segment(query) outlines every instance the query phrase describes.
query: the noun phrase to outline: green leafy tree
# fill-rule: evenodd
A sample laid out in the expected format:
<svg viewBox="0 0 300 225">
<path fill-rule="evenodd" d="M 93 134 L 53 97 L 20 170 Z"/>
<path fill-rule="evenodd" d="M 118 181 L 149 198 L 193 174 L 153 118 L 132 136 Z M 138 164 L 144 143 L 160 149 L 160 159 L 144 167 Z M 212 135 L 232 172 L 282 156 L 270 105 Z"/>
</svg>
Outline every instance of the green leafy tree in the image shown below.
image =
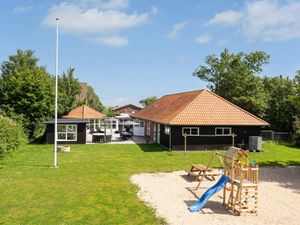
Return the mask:
<svg viewBox="0 0 300 225">
<path fill-rule="evenodd" d="M 294 132 L 294 138 L 296 143 L 294 143 L 298 146 L 300 146 L 300 118 L 297 116 L 296 116 L 293 124 Z"/>
<path fill-rule="evenodd" d="M 244 109 L 259 116 L 263 116 L 266 108 L 266 96 L 263 89 L 263 81 L 256 75 L 262 71 L 262 66 L 268 63 L 270 57 L 265 52 L 259 51 L 253 52 L 248 54 L 241 52 L 234 54 L 225 49 L 220 55 L 219 57 L 213 54 L 206 57 L 205 61 L 206 65 L 200 65 L 192 75 L 208 83 L 208 88 L 214 92 Z"/>
<path fill-rule="evenodd" d="M 104 114 L 110 117 L 116 116 L 115 115 L 115 114 L 113 110 L 113 107 L 105 107 L 103 111 Z"/>
<path fill-rule="evenodd" d="M 9 56 L 9 60 L 4 62 L 3 63 L 1 67 L 1 73 L 2 79 L 6 79 L 5 78 L 15 74 L 16 73 L 21 72 L 25 70 L 31 70 L 36 68 L 37 67 L 37 63 L 39 59 L 35 56 L 34 55 L 34 51 L 30 50 L 25 50 L 25 51 L 18 49 L 16 54 L 14 55 Z"/>
<path fill-rule="evenodd" d="M 290 97 L 296 95 L 296 87 L 295 82 L 287 77 L 279 76 L 275 77 L 265 77 L 264 80 L 265 91 L 268 95 L 267 103 L 267 107 L 265 115 L 265 119 L 271 124 L 272 129 L 279 131 L 284 131 L 291 132 L 293 129 L 293 122 L 296 110 L 293 104 L 290 100 Z"/>
<path fill-rule="evenodd" d="M 76 105 L 76 98 L 78 94 L 80 94 L 81 89 L 80 86 L 80 82 L 76 79 L 74 77 L 74 68 L 70 68 L 60 76 L 58 80 L 58 109 L 58 114 L 59 116 L 64 115 L 74 108 Z"/>
<path fill-rule="evenodd" d="M 104 109 L 104 107 L 101 102 L 98 96 L 95 92 L 93 88 L 91 86 L 87 85 L 83 86 L 82 86 L 80 95 L 79 96 L 77 99 L 77 105 L 86 105 L 98 111 L 102 112 Z"/>
<path fill-rule="evenodd" d="M 38 59 L 34 56 L 34 52 L 30 50 L 23 51 L 19 49 L 16 54 L 9 57 L 8 61 L 3 62 L 1 69 L 2 72 L 0 81 L 1 93 L 1 107 L 6 113 L 8 115 L 12 114 L 17 115 L 21 118 L 26 132 L 31 140 L 36 138 L 43 134 L 44 126 L 43 122 L 52 116 L 54 111 L 54 87 L 53 78 L 46 72 L 45 68 L 37 65 Z"/>
<path fill-rule="evenodd" d="M 296 92 L 294 95 L 289 98 L 290 101 L 296 109 L 298 114 L 299 112 L 300 114 L 300 70 L 296 71 L 296 74 L 294 80 L 295 84 Z"/>
<path fill-rule="evenodd" d="M 289 100 L 290 102 L 293 106 L 295 110 L 295 113 L 293 125 L 293 131 L 295 139 L 297 145 L 300 146 L 300 71 L 299 69 L 296 73 L 294 80 L 295 84 L 296 94 L 290 97 Z"/>
<path fill-rule="evenodd" d="M 156 96 L 150 96 L 152 97 L 148 97 L 144 99 L 142 99 L 138 102 L 144 107 L 145 107 L 154 102 L 158 99 Z"/>
</svg>

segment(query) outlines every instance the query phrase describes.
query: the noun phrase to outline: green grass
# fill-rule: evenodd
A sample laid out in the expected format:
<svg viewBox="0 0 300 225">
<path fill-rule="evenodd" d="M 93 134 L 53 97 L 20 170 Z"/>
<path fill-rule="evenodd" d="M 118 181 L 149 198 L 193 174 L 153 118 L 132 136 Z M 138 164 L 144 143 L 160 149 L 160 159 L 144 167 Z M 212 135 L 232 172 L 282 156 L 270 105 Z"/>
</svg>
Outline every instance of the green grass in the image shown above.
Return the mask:
<svg viewBox="0 0 300 225">
<path fill-rule="evenodd" d="M 58 154 L 60 168 L 56 169 L 50 168 L 53 160 L 52 145 L 29 145 L 17 152 L 12 158 L 8 157 L 0 162 L 0 224 L 115 224 L 164 224 L 163 220 L 155 217 L 154 211 L 139 200 L 136 195 L 138 188 L 130 183 L 129 177 L 133 174 L 144 172 L 170 171 L 188 168 L 191 163 L 207 163 L 213 152 L 189 152 L 185 155 L 181 152 L 170 153 L 156 145 L 72 145 L 70 153 Z M 288 146 L 265 143 L 264 147 L 265 151 L 261 153 L 251 153 L 251 157 L 255 159 L 260 165 L 300 165 L 300 150 Z M 215 166 L 219 165 L 216 160 Z"/>
</svg>

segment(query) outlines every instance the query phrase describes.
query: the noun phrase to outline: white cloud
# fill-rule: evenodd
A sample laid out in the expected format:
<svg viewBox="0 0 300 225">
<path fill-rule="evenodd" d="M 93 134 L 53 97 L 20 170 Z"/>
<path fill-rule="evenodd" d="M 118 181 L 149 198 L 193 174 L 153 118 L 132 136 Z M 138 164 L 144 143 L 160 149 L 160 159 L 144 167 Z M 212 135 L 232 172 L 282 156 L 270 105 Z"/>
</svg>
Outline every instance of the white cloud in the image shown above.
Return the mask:
<svg viewBox="0 0 300 225">
<path fill-rule="evenodd" d="M 158 12 L 158 10 L 156 6 L 152 6 L 151 9 L 151 13 L 152 15 L 156 15 Z"/>
<path fill-rule="evenodd" d="M 18 6 L 20 7 L 16 7 L 13 9 L 13 13 L 24 13 L 32 10 L 33 8 L 33 6 Z"/>
<path fill-rule="evenodd" d="M 90 8 L 90 7 L 94 8 L 94 7 L 99 9 L 106 10 L 119 10 L 124 9 L 129 7 L 129 1 L 127 0 L 109 0 L 105 1 L 101 0 L 72 0 L 73 2 L 73 4 L 80 5 L 82 9 L 83 8 Z"/>
<path fill-rule="evenodd" d="M 128 13 L 121 10 L 128 7 L 128 0 L 119 0 L 101 1 L 91 0 L 85 1 L 70 2 L 64 2 L 57 5 L 53 5 L 50 9 L 47 15 L 42 22 L 42 24 L 48 27 L 55 27 L 56 23 L 55 18 L 60 17 L 59 27 L 61 32 L 83 37 L 92 40 L 96 40 L 96 43 L 113 46 L 123 46 L 129 43 L 126 37 L 121 37 L 120 33 L 124 30 L 142 25 L 149 21 L 150 13 L 152 16 L 152 12 L 148 13 L 140 13 L 136 12 L 132 13 Z"/>
<path fill-rule="evenodd" d="M 219 25 L 228 26 L 237 24 L 243 15 L 241 12 L 230 11 L 226 11 L 226 12 L 217 13 L 212 19 L 208 21 L 205 25 L 209 26 L 210 25 Z"/>
<path fill-rule="evenodd" d="M 110 36 L 106 37 L 100 37 L 92 39 L 91 40 L 98 44 L 102 45 L 115 46 L 120 46 L 118 47 L 124 46 L 128 44 L 128 39 L 123 37 L 117 36 Z"/>
<path fill-rule="evenodd" d="M 300 38 L 300 1 L 288 1 L 284 3 L 279 3 L 279 1 L 273 0 L 261 0 L 259 1 L 254 1 L 246 3 L 242 9 L 238 11 L 227 11 L 218 13 L 204 25 L 211 26 L 217 25 L 226 26 L 231 26 L 237 29 L 237 31 L 242 33 L 248 40 L 252 40 L 259 39 L 263 41 L 278 41 L 287 40 L 295 38 Z"/>
<path fill-rule="evenodd" d="M 209 43 L 212 39 L 212 37 L 210 35 L 206 34 L 202 35 L 199 35 L 201 36 L 197 37 L 195 41 L 196 41 L 196 43 L 200 44 L 204 44 Z"/>
<path fill-rule="evenodd" d="M 171 30 L 167 35 L 168 38 L 171 39 L 176 39 L 180 37 L 184 28 L 188 25 L 188 22 L 186 21 L 184 22 L 178 23 L 173 25 L 172 29 Z"/>
</svg>

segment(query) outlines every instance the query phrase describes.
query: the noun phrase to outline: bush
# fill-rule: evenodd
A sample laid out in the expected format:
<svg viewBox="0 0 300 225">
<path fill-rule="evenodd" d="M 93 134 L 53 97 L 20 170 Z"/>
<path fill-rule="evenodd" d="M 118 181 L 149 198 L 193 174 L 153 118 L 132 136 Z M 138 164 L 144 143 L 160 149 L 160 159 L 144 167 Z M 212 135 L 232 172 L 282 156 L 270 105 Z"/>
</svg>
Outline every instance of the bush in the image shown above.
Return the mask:
<svg viewBox="0 0 300 225">
<path fill-rule="evenodd" d="M 19 147 L 27 142 L 27 139 L 22 127 L 22 126 L 17 123 L 11 119 L 7 117 L 0 115 L 0 128 L 1 126 L 0 133 L 0 158 L 2 158 L 6 155 L 12 154 L 11 153 L 15 150 L 19 148 Z"/>
<path fill-rule="evenodd" d="M 295 144 L 298 146 L 300 146 L 300 119 L 299 117 L 295 117 L 294 124 L 294 136 Z"/>
</svg>

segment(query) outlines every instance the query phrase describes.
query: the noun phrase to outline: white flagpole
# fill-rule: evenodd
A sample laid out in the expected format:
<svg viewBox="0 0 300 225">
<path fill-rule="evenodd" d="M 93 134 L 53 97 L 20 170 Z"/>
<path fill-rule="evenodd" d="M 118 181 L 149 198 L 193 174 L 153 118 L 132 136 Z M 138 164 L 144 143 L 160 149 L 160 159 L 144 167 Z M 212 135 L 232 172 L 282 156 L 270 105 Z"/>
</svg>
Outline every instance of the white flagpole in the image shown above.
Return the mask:
<svg viewBox="0 0 300 225">
<path fill-rule="evenodd" d="M 57 162 L 57 119 L 58 101 L 58 26 L 59 18 L 56 18 L 56 58 L 55 75 L 55 122 L 54 139 L 54 168 L 56 168 L 58 167 Z"/>
</svg>

